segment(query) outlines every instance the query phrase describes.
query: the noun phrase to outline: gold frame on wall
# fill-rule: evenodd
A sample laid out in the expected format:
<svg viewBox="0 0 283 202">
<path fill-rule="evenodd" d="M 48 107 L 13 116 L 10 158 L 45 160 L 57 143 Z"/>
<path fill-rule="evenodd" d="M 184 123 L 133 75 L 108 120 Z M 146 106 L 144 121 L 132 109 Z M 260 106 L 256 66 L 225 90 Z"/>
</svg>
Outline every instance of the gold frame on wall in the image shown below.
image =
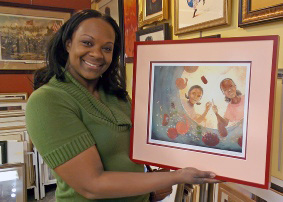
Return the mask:
<svg viewBox="0 0 283 202">
<path fill-rule="evenodd" d="M 0 14 L 17 15 L 22 16 L 48 18 L 53 19 L 51 18 L 57 19 L 61 19 L 65 22 L 70 18 L 71 14 L 72 13 L 66 12 L 57 11 L 49 10 L 33 9 L 29 8 L 25 8 L 9 6 L 4 6 L 0 5 Z M 5 70 L 10 70 L 14 71 L 19 70 L 34 70 L 39 69 L 45 66 L 45 62 L 40 62 L 32 61 L 28 62 L 20 61 L 13 62 L 9 61 L 0 61 L 0 71 Z"/>
<path fill-rule="evenodd" d="M 179 0 L 175 0 L 174 3 L 174 32 L 176 35 L 194 31 L 200 30 L 216 26 L 223 25 L 228 25 L 230 22 L 231 8 L 231 4 L 230 0 L 223 0 L 223 17 L 217 19 L 209 20 L 193 25 L 180 28 L 179 25 Z"/>
<path fill-rule="evenodd" d="M 162 0 L 162 11 L 159 12 L 148 17 L 145 16 L 146 12 L 145 5 L 146 7 L 146 0 L 138 0 L 139 6 L 138 11 L 138 26 L 141 27 L 145 26 L 146 25 L 151 24 L 155 22 L 164 20 L 168 19 L 169 15 L 168 16 L 169 8 L 169 4 L 168 0 Z"/>
<path fill-rule="evenodd" d="M 243 27 L 249 25 L 260 23 L 264 22 L 278 19 L 283 18 L 283 3 L 273 6 L 268 7 L 253 11 L 251 10 L 251 6 L 252 0 L 240 0 L 239 3 L 239 27 Z"/>
</svg>

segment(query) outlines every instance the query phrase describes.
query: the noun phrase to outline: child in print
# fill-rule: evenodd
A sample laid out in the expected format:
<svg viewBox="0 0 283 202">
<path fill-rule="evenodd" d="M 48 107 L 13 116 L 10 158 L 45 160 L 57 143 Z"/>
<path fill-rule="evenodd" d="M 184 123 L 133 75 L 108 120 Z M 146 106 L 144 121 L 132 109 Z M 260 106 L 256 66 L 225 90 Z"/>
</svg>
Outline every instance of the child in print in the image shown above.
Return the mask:
<svg viewBox="0 0 283 202">
<path fill-rule="evenodd" d="M 238 90 L 237 89 L 236 85 L 232 79 L 229 78 L 223 79 L 220 84 L 220 88 L 223 93 L 225 96 L 225 101 L 228 102 L 228 105 L 225 112 L 224 117 L 221 117 L 218 113 L 218 109 L 216 105 L 212 105 L 214 106 L 212 108 L 217 118 L 218 122 L 220 122 L 225 126 L 227 126 L 229 122 L 237 122 L 241 121 L 244 117 L 244 112 L 245 96 Z"/>
<path fill-rule="evenodd" d="M 186 106 L 185 104 L 184 107 L 189 117 L 198 123 L 205 121 L 205 118 L 208 112 L 211 107 L 211 102 L 207 102 L 206 105 L 205 112 L 204 110 L 203 114 L 197 114 L 195 111 L 194 106 L 195 104 L 199 105 L 201 104 L 200 101 L 202 97 L 203 93 L 203 91 L 202 87 L 198 85 L 194 85 L 189 89 L 188 94 L 184 94 L 187 100 L 188 98 Z"/>
</svg>

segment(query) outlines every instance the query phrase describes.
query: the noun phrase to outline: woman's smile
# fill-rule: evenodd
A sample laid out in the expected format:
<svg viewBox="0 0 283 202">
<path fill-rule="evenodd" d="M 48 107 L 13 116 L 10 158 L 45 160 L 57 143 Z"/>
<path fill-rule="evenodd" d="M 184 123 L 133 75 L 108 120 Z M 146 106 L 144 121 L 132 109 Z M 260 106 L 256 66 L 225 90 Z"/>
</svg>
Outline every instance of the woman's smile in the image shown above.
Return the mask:
<svg viewBox="0 0 283 202">
<path fill-rule="evenodd" d="M 83 63 L 87 65 L 88 67 L 89 68 L 94 70 L 98 70 L 102 68 L 103 68 L 103 67 L 105 63 L 96 63 L 84 60 L 85 59 L 82 59 Z"/>
</svg>

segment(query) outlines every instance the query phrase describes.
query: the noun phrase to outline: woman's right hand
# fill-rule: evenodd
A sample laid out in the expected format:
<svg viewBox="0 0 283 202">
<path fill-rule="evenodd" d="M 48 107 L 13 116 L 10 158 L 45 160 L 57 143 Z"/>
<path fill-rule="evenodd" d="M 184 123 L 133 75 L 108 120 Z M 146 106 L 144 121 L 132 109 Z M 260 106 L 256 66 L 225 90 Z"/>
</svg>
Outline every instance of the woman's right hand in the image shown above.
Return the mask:
<svg viewBox="0 0 283 202">
<path fill-rule="evenodd" d="M 187 183 L 188 184 L 195 184 L 212 183 L 216 183 L 221 181 L 214 179 L 215 175 L 216 176 L 213 172 L 207 171 L 201 171 L 195 168 L 189 167 L 186 168 L 180 169 L 176 171 L 175 172 L 177 180 L 177 184 Z"/>
</svg>

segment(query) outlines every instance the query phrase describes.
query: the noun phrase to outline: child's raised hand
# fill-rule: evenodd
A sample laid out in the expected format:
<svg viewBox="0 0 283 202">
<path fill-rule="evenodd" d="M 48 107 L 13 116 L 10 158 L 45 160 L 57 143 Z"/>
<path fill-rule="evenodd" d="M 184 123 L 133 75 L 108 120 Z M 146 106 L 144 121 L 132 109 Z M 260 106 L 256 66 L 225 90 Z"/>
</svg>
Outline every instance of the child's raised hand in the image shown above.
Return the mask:
<svg viewBox="0 0 283 202">
<path fill-rule="evenodd" d="M 219 113 L 218 112 L 218 109 L 216 105 L 213 105 L 212 108 L 215 114 Z"/>
<path fill-rule="evenodd" d="M 211 108 L 212 104 L 211 102 L 207 102 L 206 105 L 206 111 L 207 111 Z"/>
</svg>

